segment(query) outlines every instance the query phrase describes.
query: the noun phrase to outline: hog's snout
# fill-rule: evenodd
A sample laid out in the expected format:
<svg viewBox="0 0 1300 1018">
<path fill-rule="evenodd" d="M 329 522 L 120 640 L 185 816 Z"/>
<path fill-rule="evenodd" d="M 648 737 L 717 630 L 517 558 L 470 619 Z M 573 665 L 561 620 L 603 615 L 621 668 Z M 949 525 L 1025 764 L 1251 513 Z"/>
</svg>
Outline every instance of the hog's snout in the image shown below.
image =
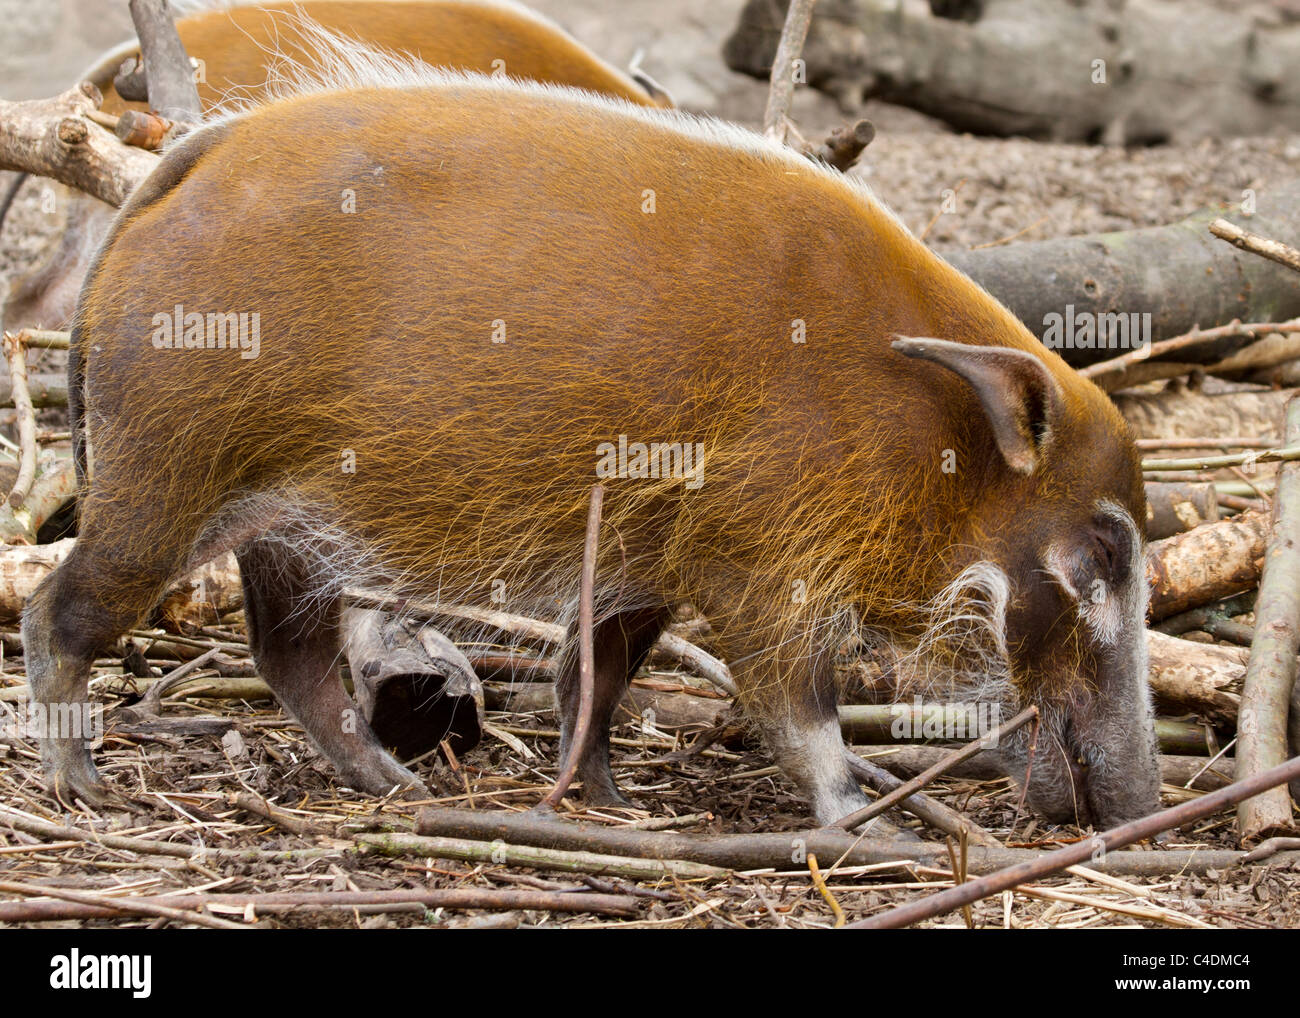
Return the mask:
<svg viewBox="0 0 1300 1018">
<path fill-rule="evenodd" d="M 1158 811 L 1160 778 L 1154 732 L 1150 717 L 1139 714 L 1120 719 L 1095 715 L 1063 719 L 1057 724 L 1045 720 L 1035 745 L 1028 735 L 1014 739 L 1001 750 L 1009 774 L 1023 786 L 1027 783 L 1028 804 L 1052 823 L 1069 823 L 1104 830 Z"/>
</svg>

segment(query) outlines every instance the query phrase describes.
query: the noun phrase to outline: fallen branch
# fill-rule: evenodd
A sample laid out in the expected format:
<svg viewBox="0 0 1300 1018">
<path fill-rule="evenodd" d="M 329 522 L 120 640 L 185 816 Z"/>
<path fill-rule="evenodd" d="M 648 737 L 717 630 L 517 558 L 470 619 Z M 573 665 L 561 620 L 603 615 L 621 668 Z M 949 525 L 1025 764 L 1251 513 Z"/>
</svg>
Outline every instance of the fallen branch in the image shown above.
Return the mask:
<svg viewBox="0 0 1300 1018">
<path fill-rule="evenodd" d="M 637 902 L 633 896 L 586 892 L 467 888 L 447 889 L 408 889 L 326 892 L 215 893 L 179 893 L 163 895 L 102 896 L 104 904 L 39 902 L 0 902 L 0 923 L 33 922 L 116 917 L 132 913 L 130 904 L 178 909 L 206 908 L 277 915 L 303 909 L 359 909 L 368 912 L 443 909 L 463 910 L 480 909 L 499 911 L 518 909 L 558 912 L 629 916 L 637 914 Z"/>
<path fill-rule="evenodd" d="M 1260 450 L 1252 450 L 1240 453 L 1180 459 L 1146 459 L 1142 461 L 1143 472 L 1161 471 L 1208 470 L 1240 465 L 1280 462 L 1289 462 L 1300 459 L 1300 446 L 1290 445 L 1284 448 Z"/>
<path fill-rule="evenodd" d="M 113 134 L 87 118 L 89 113 L 97 109 L 103 98 L 92 84 L 85 83 L 51 99 L 11 102 L 0 100 L 0 169 L 20 171 L 52 178 L 91 195 L 115 207 L 120 207 L 139 183 L 152 171 L 159 157 L 140 148 L 123 145 Z"/>
<path fill-rule="evenodd" d="M 794 64 L 800 57 L 812 17 L 815 0 L 790 0 L 784 24 L 770 71 L 770 87 L 763 120 L 763 135 L 780 144 L 785 144 L 788 136 L 788 116 L 795 85 Z"/>
<path fill-rule="evenodd" d="M 130 0 L 129 8 L 139 41 L 150 109 L 170 121 L 184 125 L 198 124 L 203 117 L 192 65 L 180 39 L 173 14 L 166 0 Z"/>
<path fill-rule="evenodd" d="M 1288 739 L 1287 723 L 1291 694 L 1297 678 L 1297 651 L 1300 647 L 1300 466 L 1283 466 L 1276 488 L 1271 534 L 1256 603 L 1256 625 L 1243 687 L 1236 756 L 1239 778 L 1250 779 L 1286 760 Z M 1240 803 L 1238 814 L 1239 834 L 1244 845 L 1270 833 L 1286 834 L 1295 829 L 1288 789 L 1278 788 Z M 1300 442 L 1300 396 L 1288 404 L 1286 424 L 1288 442 Z"/>
<path fill-rule="evenodd" d="M 84 905 L 96 906 L 111 910 L 114 914 L 153 917 L 217 929 L 247 929 L 246 925 L 223 920 L 195 911 L 158 904 L 127 896 L 114 896 L 47 886 L 0 880 L 0 891 L 30 897 L 36 896 L 56 898 Z"/>
<path fill-rule="evenodd" d="M 28 374 L 29 399 L 35 408 L 60 407 L 67 407 L 67 389 L 66 374 L 43 373 Z M 8 378 L 0 376 L 0 405 L 13 407 L 13 400 Z"/>
<path fill-rule="evenodd" d="M 964 707 L 948 705 L 941 712 L 934 710 L 933 705 L 919 708 L 906 704 L 853 704 L 838 707 L 841 731 L 846 741 L 855 745 L 870 744 L 904 745 L 929 741 L 962 741 L 960 724 L 969 723 L 966 730 L 974 738 L 977 730 L 971 718 L 972 711 Z M 1204 727 L 1197 723 L 1157 718 L 1156 729 L 1162 752 L 1182 754 L 1204 753 L 1206 749 Z M 900 738 L 897 733 L 900 721 L 911 728 L 911 738 Z M 935 735 L 927 734 L 928 725 L 934 725 Z"/>
<path fill-rule="evenodd" d="M 1147 640 L 1150 686 L 1160 712 L 1176 714 L 1191 712 L 1217 725 L 1236 726 L 1241 703 L 1239 691 L 1245 673 L 1248 655 L 1244 649 L 1199 643 L 1149 630 Z"/>
<path fill-rule="evenodd" d="M 1235 761 L 1228 758 L 1209 763 L 1205 756 L 1164 755 L 1159 758 L 1163 783 L 1181 787 L 1189 786 L 1200 791 L 1210 791 L 1231 784 Z M 899 747 L 875 746 L 859 748 L 872 762 L 885 768 L 898 777 L 907 778 L 919 774 L 947 756 L 950 751 L 940 747 L 916 746 Z M 999 781 L 1009 777 L 996 751 L 985 750 L 945 771 L 949 778 L 976 781 Z"/>
<path fill-rule="evenodd" d="M 1213 329 L 1193 329 L 1189 332 L 1136 348 L 1109 360 L 1102 360 L 1078 369 L 1084 378 L 1091 378 L 1105 390 L 1120 389 L 1126 385 L 1135 384 L 1127 376 L 1128 370 L 1135 365 L 1181 350 L 1228 338 L 1245 337 L 1253 339 L 1272 333 L 1289 333 L 1300 332 L 1300 320 L 1283 322 L 1258 322 L 1249 326 L 1235 320 L 1226 325 L 1220 325 Z"/>
<path fill-rule="evenodd" d="M 1252 862 L 1261 861 L 1272 857 L 1282 851 L 1300 849 L 1300 838 L 1292 837 L 1274 837 L 1266 840 L 1243 857 L 1243 862 Z"/>
<path fill-rule="evenodd" d="M 723 868 L 681 860 L 603 855 L 579 851 L 561 851 L 535 847 L 443 837 L 433 837 L 392 833 L 358 834 L 355 839 L 361 851 L 393 856 L 415 855 L 421 857 L 443 858 L 469 862 L 516 866 L 565 872 L 616 876 L 631 880 L 677 879 L 682 880 L 722 879 L 730 874 Z"/>
<path fill-rule="evenodd" d="M 1205 525 L 1148 546 L 1146 569 L 1151 591 L 1150 618 L 1154 621 L 1248 590 L 1258 583 L 1267 541 L 1268 522 L 1262 513 L 1248 511 L 1235 518 Z"/>
<path fill-rule="evenodd" d="M 898 805 L 931 826 L 954 838 L 965 838 L 969 843 L 988 848 L 1000 847 L 1001 843 L 991 834 L 972 820 L 920 791 L 915 791 L 901 800 Z M 855 777 L 883 795 L 891 794 L 901 787 L 902 781 L 874 763 L 863 759 L 846 746 L 843 751 L 848 765 Z"/>
<path fill-rule="evenodd" d="M 949 890 L 852 924 L 849 928 L 891 929 L 909 926 L 919 921 L 941 915 L 978 900 L 1092 859 L 1094 868 L 1102 869 L 1111 852 L 1138 841 L 1211 815 L 1300 776 L 1300 756 L 1279 766 L 1226 787 L 1049 853 L 1033 861 L 1019 864 L 988 876 L 958 885 Z M 1099 854 L 1103 857 L 1101 866 L 1094 857 Z"/>
<path fill-rule="evenodd" d="M 296 859 L 309 860 L 339 855 L 338 850 L 331 848 L 316 848 L 300 850 L 275 849 L 271 850 L 210 847 L 199 847 L 106 833 L 50 823 L 27 815 L 0 805 L 0 821 L 13 829 L 42 838 L 59 841 L 75 840 L 85 842 L 89 845 L 153 856 L 163 856 L 179 859 L 201 860 L 206 856 L 236 860 L 258 861 Z"/>
<path fill-rule="evenodd" d="M 895 0 L 843 0 L 817 9 L 806 47 L 808 68 L 817 87 L 845 103 L 877 98 L 941 118 L 957 131 L 1087 144 L 1144 145 L 1270 133 L 1280 127 L 1293 131 L 1300 127 L 1300 104 L 1287 71 L 1300 61 L 1300 41 L 1284 6 L 1243 23 L 1241 7 L 1202 0 L 1171 5 L 1154 0 L 1125 0 L 1124 4 L 1041 3 L 1036 0 L 931 0 L 930 4 Z M 747 0 L 722 51 L 730 69 L 765 78 L 776 44 L 783 4 L 772 0 Z M 1188 74 L 1192 65 L 1215 69 L 1212 77 Z"/>
<path fill-rule="evenodd" d="M 591 852 L 648 859 L 676 859 L 734 871 L 785 870 L 801 868 L 808 852 L 822 859 L 840 860 L 840 867 L 891 863 L 947 867 L 948 855 L 943 844 L 863 838 L 832 828 L 785 832 L 711 835 L 640 831 L 525 813 L 471 811 L 446 808 L 425 808 L 417 816 L 417 831 L 422 835 L 474 840 L 486 846 L 534 846 L 560 851 Z M 1225 869 L 1238 864 L 1245 854 L 1239 851 L 1198 849 L 1112 852 L 1090 867 L 1113 875 L 1154 876 L 1176 873 L 1203 873 L 1208 869 Z M 1047 853 L 1037 850 L 970 845 L 967 870 L 974 874 L 994 873 L 1009 866 L 1042 859 Z M 1300 852 L 1278 857 L 1284 862 L 1300 858 Z"/>
<path fill-rule="evenodd" d="M 928 783 L 946 772 L 948 768 L 970 758 L 989 746 L 997 746 L 1002 738 L 1038 718 L 1038 708 L 1030 706 L 992 732 L 952 752 L 916 777 L 904 782 L 875 802 L 837 821 L 834 826 L 844 830 L 851 830 L 924 788 Z"/>
<path fill-rule="evenodd" d="M 35 546 L 38 541 L 38 532 L 44 524 L 75 497 L 78 485 L 74 465 L 69 459 L 46 464 L 38 471 L 22 504 L 16 508 L 8 503 L 0 504 L 0 541 L 5 544 Z"/>
</svg>

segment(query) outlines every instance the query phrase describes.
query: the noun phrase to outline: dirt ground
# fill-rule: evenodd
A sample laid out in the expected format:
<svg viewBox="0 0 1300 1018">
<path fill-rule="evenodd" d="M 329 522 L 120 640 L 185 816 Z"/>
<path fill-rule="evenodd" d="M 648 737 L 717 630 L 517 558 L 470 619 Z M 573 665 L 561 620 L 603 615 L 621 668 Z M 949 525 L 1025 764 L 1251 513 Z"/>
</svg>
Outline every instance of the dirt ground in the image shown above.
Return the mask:
<svg viewBox="0 0 1300 1018">
<path fill-rule="evenodd" d="M 827 927 L 835 915 L 804 867 L 711 881 L 624 882 L 501 865 L 357 853 L 352 837 L 358 830 L 409 830 L 417 803 L 378 801 L 336 788 L 330 766 L 306 745 L 302 731 L 271 703 L 193 699 L 168 701 L 163 718 L 217 717 L 229 723 L 219 735 L 133 730 L 123 710 L 137 697 L 102 694 L 110 727 L 100 766 L 129 799 L 94 816 L 64 811 L 43 793 L 34 741 L 0 735 L 0 874 L 5 880 L 119 896 L 163 893 L 459 887 L 621 890 L 637 896 L 638 914 L 630 919 L 534 912 L 371 914 L 363 907 L 258 916 L 258 925 L 296 927 L 474 926 Z M 855 172 L 914 230 L 939 249 L 1165 224 L 1207 204 L 1239 202 L 1245 188 L 1265 189 L 1300 172 L 1300 136 L 1279 136 L 1130 151 L 956 135 L 917 113 L 876 104 L 843 114 L 826 98 L 808 94 L 798 99 L 795 118 L 810 137 L 854 114 L 873 118 L 879 133 Z M 1156 879 L 1125 878 L 1125 888 L 1074 875 L 1040 881 L 1032 890 L 976 903 L 970 917 L 977 926 L 1043 927 L 1144 926 L 1267 928 L 1300 926 L 1300 865 L 1288 861 Z M 789 831 L 807 827 L 806 809 L 760 751 L 742 744 L 665 762 L 689 740 L 648 738 L 630 715 L 617 732 L 616 773 L 639 810 L 593 810 L 587 819 L 618 825 L 672 817 L 675 829 L 699 832 Z M 735 5 L 633 4 L 615 20 L 594 0 L 547 4 L 574 32 L 617 60 L 648 43 L 648 68 L 691 107 L 753 123 L 761 110 L 763 86 L 727 73 L 710 42 Z M 416 767 L 440 793 L 438 803 L 484 809 L 521 809 L 536 802 L 555 773 L 555 719 L 550 712 L 494 712 L 487 719 L 524 748 L 492 735 L 459 762 L 460 770 L 427 760 Z M 1021 809 L 1010 782 L 943 779 L 929 791 L 1010 845 L 1051 847 L 1083 836 L 1077 828 L 1048 826 Z M 870 872 L 836 870 L 827 875 L 828 892 L 854 920 L 944 886 L 951 874 L 905 862 Z M 0 280 L 37 259 L 51 233 L 52 218 L 39 209 L 40 188 L 26 187 L 0 236 Z M 226 852 L 188 860 L 27 833 L 10 824 L 14 811 L 33 820 L 170 844 L 253 850 L 243 859 Z M 1223 814 L 1179 832 L 1163 847 L 1235 848 L 1231 815 Z M 243 792 L 265 797 L 294 818 L 319 825 L 323 833 L 297 834 L 230 804 L 227 797 Z M 24 683 L 15 630 L 5 631 L 0 693 Z M 151 925 L 155 918 L 61 921 L 66 926 Z M 197 640 L 243 638 L 237 615 Z M 957 212 L 937 216 L 945 188 L 957 189 Z M 891 819 L 933 841 L 940 837 L 896 811 Z M 925 925 L 965 926 L 960 912 Z M 1167 806 L 1192 793 L 1166 786 Z M 120 662 L 105 661 L 98 673 L 121 672 Z"/>
<path fill-rule="evenodd" d="M 414 810 L 428 803 L 480 810 L 525 809 L 541 799 L 555 773 L 555 720 L 552 712 L 488 712 L 497 734 L 459 759 L 457 772 L 435 757 L 415 766 L 438 797 L 424 802 L 383 802 L 337 788 L 329 765 L 306 745 L 302 732 L 272 704 L 197 699 L 167 703 L 162 720 L 142 725 L 123 710 L 130 698 L 108 697 L 107 739 L 97 754 L 102 771 L 125 798 L 92 816 L 59 810 L 41 790 L 37 753 L 31 741 L 13 740 L 0 750 L 0 868 L 4 880 L 111 895 L 456 888 L 617 891 L 637 896 L 637 915 L 623 918 L 516 911 L 470 914 L 417 909 L 397 914 L 371 914 L 367 908 L 310 909 L 256 917 L 271 927 L 572 926 L 810 928 L 833 926 L 836 916 L 804 867 L 732 875 L 724 880 L 628 880 L 492 864 L 360 853 L 353 839 L 360 831 L 411 831 Z M 1158 878 L 1054 877 L 973 905 L 971 920 L 976 926 L 1014 928 L 1160 927 L 1191 928 L 1284 928 L 1300 924 L 1300 876 L 1290 861 Z M 615 773 L 636 809 L 572 810 L 589 821 L 700 833 L 800 831 L 809 825 L 803 805 L 760 750 L 732 738 L 686 759 L 669 757 L 695 737 L 662 724 L 651 737 L 630 711 L 616 730 Z M 1020 807 L 1010 782 L 942 779 L 928 792 L 978 823 L 1009 847 L 1054 848 L 1085 835 L 1077 828 L 1048 826 Z M 868 867 L 842 867 L 820 860 L 828 892 L 851 921 L 949 885 L 951 870 L 908 862 Z M 24 832 L 15 816 L 173 845 L 206 846 L 208 853 L 190 861 Z M 1161 848 L 1234 848 L 1231 816 L 1223 814 L 1174 834 Z M 272 822 L 230 802 L 239 793 L 270 800 L 288 821 Z M 168 730 L 199 717 L 223 719 L 225 734 L 196 736 Z M 148 917 L 57 921 L 62 926 L 149 925 Z M 907 815 L 891 811 L 889 819 L 927 839 L 936 837 Z M 927 926 L 964 927 L 961 913 L 925 922 Z M 244 910 L 215 907 L 211 914 L 247 922 Z M 1165 786 L 1166 805 L 1196 794 Z M 680 682 L 681 675 L 662 671 L 646 677 L 660 683 Z M 314 825 L 312 834 L 285 829 L 301 822 Z M 22 681 L 9 671 L 0 687 Z M 712 701 L 725 721 L 727 703 Z"/>
</svg>

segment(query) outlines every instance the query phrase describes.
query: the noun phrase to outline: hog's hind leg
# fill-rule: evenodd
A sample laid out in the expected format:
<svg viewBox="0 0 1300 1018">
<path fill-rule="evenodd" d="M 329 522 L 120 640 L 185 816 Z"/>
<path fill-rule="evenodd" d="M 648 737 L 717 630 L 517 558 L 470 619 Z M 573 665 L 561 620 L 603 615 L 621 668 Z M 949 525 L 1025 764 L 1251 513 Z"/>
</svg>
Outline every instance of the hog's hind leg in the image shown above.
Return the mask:
<svg viewBox="0 0 1300 1018">
<path fill-rule="evenodd" d="M 245 597 L 245 611 L 256 667 L 283 707 L 300 723 L 317 749 L 331 761 L 343 783 L 359 791 L 381 796 L 401 787 L 426 795 L 427 789 L 413 773 L 396 761 L 383 747 L 342 684 L 338 666 L 341 653 L 341 605 L 339 597 L 319 592 L 309 560 L 294 556 L 285 546 L 261 540 L 248 543 L 237 551 Z"/>
<path fill-rule="evenodd" d="M 151 546 L 142 541 L 116 542 L 108 538 L 116 531 L 98 526 L 93 515 L 83 519 L 82 533 L 66 560 L 39 585 L 24 609 L 22 628 L 26 669 L 31 691 L 30 716 L 40 727 L 40 748 L 47 785 L 52 794 L 67 805 L 77 798 L 92 806 L 102 805 L 110 794 L 93 764 L 90 749 L 92 733 L 83 730 L 89 718 L 87 684 L 95 656 L 134 624 L 155 604 L 166 584 L 179 569 L 184 557 L 184 546 L 164 537 Z"/>
</svg>

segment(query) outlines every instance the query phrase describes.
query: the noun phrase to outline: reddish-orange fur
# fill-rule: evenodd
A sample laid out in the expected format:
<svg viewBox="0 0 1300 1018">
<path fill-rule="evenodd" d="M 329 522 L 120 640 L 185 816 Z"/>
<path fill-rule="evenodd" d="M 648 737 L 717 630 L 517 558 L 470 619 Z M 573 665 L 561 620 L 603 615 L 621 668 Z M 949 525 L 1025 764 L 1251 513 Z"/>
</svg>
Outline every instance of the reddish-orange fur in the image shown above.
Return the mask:
<svg viewBox="0 0 1300 1018">
<path fill-rule="evenodd" d="M 293 29 L 294 20 L 303 15 L 330 32 L 358 39 L 378 48 L 410 54 L 428 65 L 569 85 L 648 106 L 672 106 L 667 97 L 653 98 L 636 81 L 539 16 L 507 4 L 469 0 L 270 0 L 258 4 L 202 11 L 177 20 L 177 30 L 190 57 L 205 62 L 205 80 L 197 84 L 205 111 L 230 98 L 261 99 L 266 83 L 269 57 L 274 51 L 292 60 L 310 62 L 314 52 Z M 127 108 L 144 109 L 144 104 L 124 102 L 111 85 L 122 58 L 117 55 L 95 76 L 104 93 L 104 111 L 116 114 Z"/>
<path fill-rule="evenodd" d="M 1103 394 L 1044 348 L 1000 305 L 929 251 L 861 191 L 830 172 L 753 139 L 567 93 L 454 79 L 407 89 L 357 89 L 288 99 L 202 132 L 172 155 L 126 207 L 83 294 L 75 346 L 85 361 L 85 416 L 95 467 L 74 560 L 38 591 L 25 633 L 53 658 L 90 653 L 53 614 L 61 605 L 101 639 L 132 623 L 201 541 L 212 547 L 237 520 L 263 519 L 279 542 L 246 564 L 267 572 L 275 554 L 294 564 L 296 608 L 269 606 L 266 616 L 324 626 L 336 608 L 334 580 L 359 576 L 400 592 L 485 603 L 503 578 L 509 606 L 570 605 L 599 444 L 629 439 L 703 444 L 703 487 L 689 491 L 680 479 L 608 479 L 598 585 L 605 670 L 633 667 L 672 604 L 690 598 L 711 620 L 750 710 L 790 772 L 810 788 L 827 779 L 800 760 L 799 736 L 834 715 L 829 660 L 850 605 L 867 625 L 906 642 L 931 623 L 922 608 L 971 563 L 991 560 L 1021 585 L 1007 632 L 1023 699 L 1078 694 L 1083 648 L 1075 605 L 1042 575 L 1042 549 L 1074 538 L 1102 497 L 1143 519 L 1140 468 L 1121 419 Z M 890 350 L 896 333 L 1019 349 L 1041 360 L 1062 395 L 1043 462 L 1030 474 L 1008 469 L 970 387 L 955 374 Z M 248 361 L 227 350 L 155 350 L 152 317 L 179 304 L 190 310 L 260 312 L 261 355 Z M 44 688 L 75 696 L 69 671 Z M 589 765 L 583 781 L 603 792 L 600 767 Z M 822 815 L 857 789 L 818 800 Z M 343 192 L 355 191 L 356 213 L 341 211 Z M 803 321 L 807 342 L 792 342 L 794 321 Z M 339 469 L 350 449 L 356 473 Z M 958 471 L 941 470 L 950 449 Z"/>
</svg>

